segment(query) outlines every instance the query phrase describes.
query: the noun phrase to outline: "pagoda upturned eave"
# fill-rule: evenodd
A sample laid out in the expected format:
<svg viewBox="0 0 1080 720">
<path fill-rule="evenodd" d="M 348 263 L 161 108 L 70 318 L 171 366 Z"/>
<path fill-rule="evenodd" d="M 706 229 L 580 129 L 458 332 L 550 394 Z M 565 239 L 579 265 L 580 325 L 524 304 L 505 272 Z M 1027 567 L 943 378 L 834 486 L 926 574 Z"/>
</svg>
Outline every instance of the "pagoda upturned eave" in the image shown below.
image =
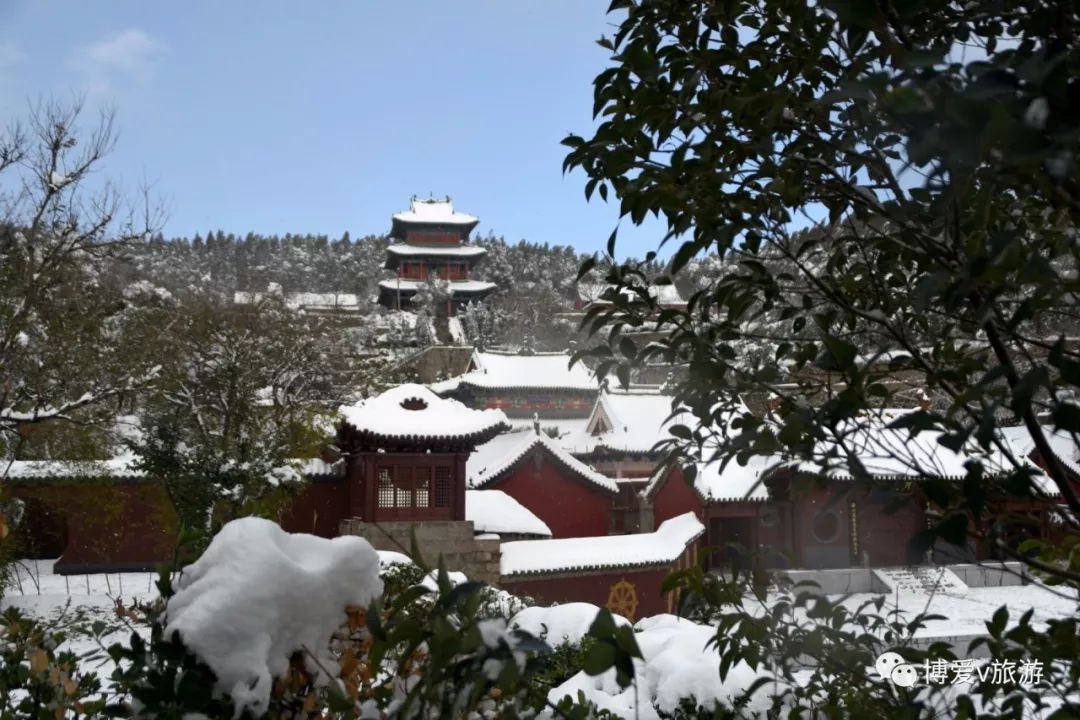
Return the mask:
<svg viewBox="0 0 1080 720">
<path fill-rule="evenodd" d="M 396 213 L 392 216 L 393 222 L 414 225 L 453 225 L 457 226 L 470 225 L 474 226 L 479 223 L 479 218 L 469 214 L 455 211 L 447 201 L 414 201 L 410 210 Z"/>
<path fill-rule="evenodd" d="M 505 414 L 498 410 L 478 410 L 469 408 L 456 400 L 441 398 L 428 388 L 414 384 L 405 384 L 390 389 L 378 396 L 341 409 L 342 419 L 338 435 L 350 438 L 354 450 L 356 445 L 399 449 L 411 446 L 417 451 L 436 446 L 459 446 L 469 450 L 508 428 Z"/>
<path fill-rule="evenodd" d="M 458 246 L 454 247 L 438 246 L 427 246 L 412 244 L 401 243 L 388 246 L 387 251 L 390 255 L 413 257 L 434 257 L 445 258 L 449 257 L 470 258 L 482 256 L 487 253 L 486 248 L 475 246 Z"/>
<path fill-rule="evenodd" d="M 444 231 L 457 235 L 464 241 L 479 222 L 479 217 L 455 211 L 451 199 L 419 199 L 414 196 L 410 201 L 410 210 L 393 214 L 392 219 L 391 237 L 401 240 L 406 240 L 410 233 L 436 233 Z"/>
<path fill-rule="evenodd" d="M 454 294 L 466 294 L 485 293 L 495 289 L 497 284 L 491 282 L 474 280 L 461 280 L 457 281 L 449 281 L 446 288 Z M 426 283 L 422 281 L 403 279 L 391 279 L 378 282 L 380 289 L 391 291 L 400 291 L 406 293 L 416 292 Z"/>
</svg>

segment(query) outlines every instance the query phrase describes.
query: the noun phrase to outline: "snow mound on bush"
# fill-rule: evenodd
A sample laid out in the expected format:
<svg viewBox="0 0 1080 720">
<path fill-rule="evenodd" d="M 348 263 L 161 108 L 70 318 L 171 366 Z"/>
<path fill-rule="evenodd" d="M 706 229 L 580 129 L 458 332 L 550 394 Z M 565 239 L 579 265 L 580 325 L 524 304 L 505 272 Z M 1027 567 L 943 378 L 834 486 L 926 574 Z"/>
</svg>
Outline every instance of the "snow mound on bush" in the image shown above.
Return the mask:
<svg viewBox="0 0 1080 720">
<path fill-rule="evenodd" d="M 619 688 L 613 670 L 594 677 L 580 672 L 549 692 L 548 698 L 553 704 L 567 696 L 576 698 L 579 691 L 598 706 L 624 717 L 637 717 L 641 720 L 657 720 L 675 713 L 682 698 L 690 698 L 711 713 L 717 702 L 729 704 L 759 677 L 746 663 L 740 662 L 733 666 L 724 680 L 720 679 L 718 671 L 720 660 L 717 649 L 709 644 L 717 629 L 671 615 L 661 615 L 644 619 L 635 626 L 635 636 L 644 660 L 635 660 L 635 674 L 638 680 L 638 687 Z M 746 710 L 750 712 L 764 712 L 770 705 L 768 695 L 780 689 L 771 687 L 754 695 Z"/>
<path fill-rule="evenodd" d="M 595 605 L 583 602 L 572 602 L 548 607 L 533 606 L 525 609 L 515 615 L 510 622 L 511 627 L 520 629 L 545 640 L 550 646 L 555 647 L 563 643 L 578 644 L 587 633 L 600 609 Z M 618 615 L 612 615 L 617 626 L 630 625 L 629 621 Z"/>
<path fill-rule="evenodd" d="M 332 673 L 337 668 L 328 650 L 332 633 L 346 620 L 345 606 L 365 606 L 382 592 L 384 586 L 379 578 L 379 556 L 365 540 L 357 537 L 320 538 L 312 535 L 287 533 L 272 521 L 246 517 L 229 523 L 221 529 L 202 556 L 184 571 L 167 606 L 167 634 L 177 630 L 187 647 L 216 673 L 218 690 L 230 694 L 238 709 L 249 708 L 256 717 L 267 710 L 273 678 L 285 674 L 291 654 L 306 648 Z"/>
</svg>

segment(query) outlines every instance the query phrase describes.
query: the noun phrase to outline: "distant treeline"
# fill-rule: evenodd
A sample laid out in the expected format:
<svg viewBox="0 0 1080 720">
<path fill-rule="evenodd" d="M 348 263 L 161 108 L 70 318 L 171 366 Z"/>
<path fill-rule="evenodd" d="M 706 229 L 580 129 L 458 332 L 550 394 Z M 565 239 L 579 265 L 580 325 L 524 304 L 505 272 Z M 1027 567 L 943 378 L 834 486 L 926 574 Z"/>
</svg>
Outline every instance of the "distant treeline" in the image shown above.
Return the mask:
<svg viewBox="0 0 1080 720">
<path fill-rule="evenodd" d="M 186 238 L 166 239 L 160 235 L 130 249 L 118 272 L 131 274 L 131 280 L 145 279 L 172 292 L 194 291 L 227 294 L 240 290 L 265 290 L 270 283 L 277 283 L 285 292 L 345 292 L 375 297 L 377 282 L 392 274 L 383 268 L 388 237 L 372 235 L 353 240 L 347 232 L 339 238 L 310 234 L 263 235 L 250 232 L 243 236 L 217 231 Z M 489 250 L 474 272 L 474 277 L 497 283 L 500 295 L 521 293 L 531 295 L 544 286 L 561 300 L 571 301 L 577 270 L 584 257 L 569 246 L 540 244 L 523 241 L 510 245 L 501 237 L 491 235 L 474 239 L 473 243 Z"/>
</svg>

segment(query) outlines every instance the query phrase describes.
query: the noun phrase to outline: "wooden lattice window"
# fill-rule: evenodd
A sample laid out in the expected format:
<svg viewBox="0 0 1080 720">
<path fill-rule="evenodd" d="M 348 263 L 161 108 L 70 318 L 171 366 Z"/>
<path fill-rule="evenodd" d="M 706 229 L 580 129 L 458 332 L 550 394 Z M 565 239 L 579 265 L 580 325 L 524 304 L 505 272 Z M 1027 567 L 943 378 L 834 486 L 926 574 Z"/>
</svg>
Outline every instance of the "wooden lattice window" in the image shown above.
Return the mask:
<svg viewBox="0 0 1080 720">
<path fill-rule="evenodd" d="M 432 472 L 432 467 L 416 467 L 414 473 L 414 493 L 415 507 L 420 508 L 426 508 L 430 506 L 431 496 L 430 488 Z"/>
<path fill-rule="evenodd" d="M 391 468 L 385 467 L 378 468 L 377 476 L 378 480 L 377 485 L 378 496 L 377 503 L 379 507 L 388 508 L 394 507 L 394 487 L 391 472 Z"/>
<path fill-rule="evenodd" d="M 434 469 L 434 506 L 442 508 L 450 507 L 451 501 L 451 489 L 452 485 L 451 480 L 452 475 L 450 467 L 446 466 L 436 466 Z"/>
<path fill-rule="evenodd" d="M 452 465 L 418 464 L 418 465 L 391 462 L 376 467 L 376 501 L 379 508 L 402 510 L 407 509 L 428 510 L 437 508 L 446 509 L 452 507 L 453 501 Z"/>
<path fill-rule="evenodd" d="M 394 486 L 395 484 L 395 507 L 400 508 L 407 508 L 412 506 L 412 467 L 398 466 L 395 469 Z"/>
</svg>

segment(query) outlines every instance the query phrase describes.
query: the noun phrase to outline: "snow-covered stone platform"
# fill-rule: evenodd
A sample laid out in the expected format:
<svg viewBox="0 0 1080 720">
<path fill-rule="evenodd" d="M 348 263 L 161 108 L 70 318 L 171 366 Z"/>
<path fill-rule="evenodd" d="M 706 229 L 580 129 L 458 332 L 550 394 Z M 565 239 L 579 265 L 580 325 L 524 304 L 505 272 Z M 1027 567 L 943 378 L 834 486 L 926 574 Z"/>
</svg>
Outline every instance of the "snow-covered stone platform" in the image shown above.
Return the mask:
<svg viewBox="0 0 1080 720">
<path fill-rule="evenodd" d="M 970 641 L 987 633 L 986 624 L 996 609 L 1003 606 L 1008 608 L 1010 618 L 1013 622 L 1029 609 L 1033 611 L 1032 622 L 1037 626 L 1053 618 L 1069 616 L 1077 611 L 1078 598 L 1075 592 L 1046 586 L 1028 574 L 1020 562 L 884 568 L 853 568 L 822 570 L 789 570 L 782 573 L 796 583 L 808 581 L 816 583 L 818 592 L 852 610 L 877 597 L 884 597 L 883 613 L 907 621 L 922 613 L 942 616 L 946 619 L 930 620 L 914 634 L 914 645 L 925 648 L 934 642 L 947 641 L 961 657 L 967 656 Z M 804 586 L 801 590 L 815 591 L 813 586 Z"/>
</svg>

